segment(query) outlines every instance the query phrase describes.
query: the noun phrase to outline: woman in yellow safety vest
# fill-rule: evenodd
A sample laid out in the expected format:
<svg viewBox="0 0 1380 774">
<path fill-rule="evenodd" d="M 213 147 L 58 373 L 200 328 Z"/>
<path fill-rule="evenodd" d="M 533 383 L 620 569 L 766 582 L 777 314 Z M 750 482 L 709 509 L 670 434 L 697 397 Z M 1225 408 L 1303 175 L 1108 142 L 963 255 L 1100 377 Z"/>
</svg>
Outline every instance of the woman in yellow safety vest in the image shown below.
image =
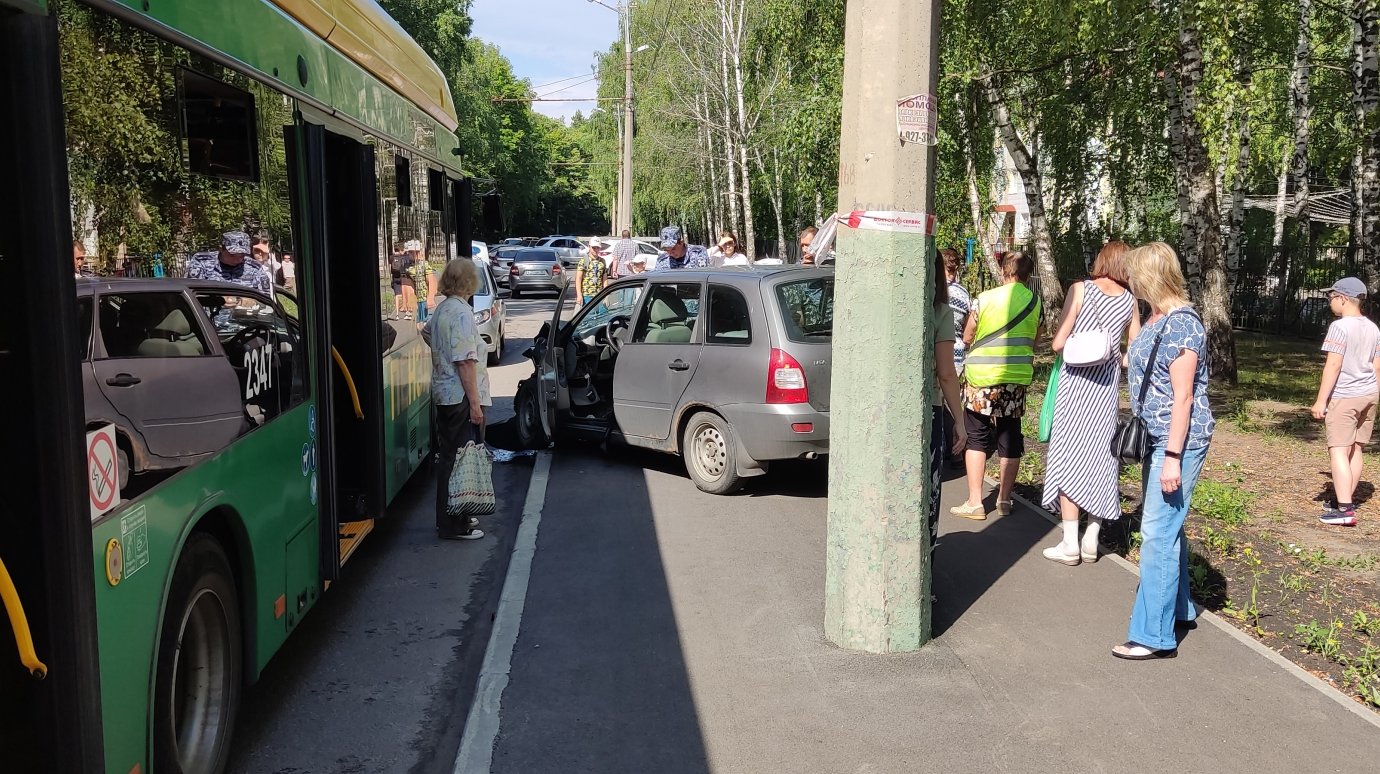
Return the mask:
<svg viewBox="0 0 1380 774">
<path fill-rule="evenodd" d="M 964 420 L 968 437 L 964 458 L 968 490 L 967 501 L 950 509 L 952 514 L 976 520 L 987 519 L 987 510 L 982 501 L 982 488 L 987 455 L 994 446 L 1000 461 L 1000 477 L 995 509 L 1003 516 L 1011 512 L 1013 487 L 1025 447 L 1021 429 L 1027 390 L 1033 378 L 1034 345 L 1041 331 L 1041 304 L 1037 295 L 1025 284 L 1035 268 L 1032 259 L 1017 251 L 1002 256 L 1003 286 L 982 293 L 975 299 L 963 337 L 968 350 L 965 362 Z"/>
</svg>

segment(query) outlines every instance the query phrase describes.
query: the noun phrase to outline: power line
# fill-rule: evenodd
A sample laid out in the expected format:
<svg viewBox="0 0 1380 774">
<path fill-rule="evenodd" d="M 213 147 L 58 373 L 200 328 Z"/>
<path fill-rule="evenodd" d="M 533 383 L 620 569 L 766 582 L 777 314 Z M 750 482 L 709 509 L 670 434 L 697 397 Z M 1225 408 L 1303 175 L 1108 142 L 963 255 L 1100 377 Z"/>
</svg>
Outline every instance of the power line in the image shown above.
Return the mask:
<svg viewBox="0 0 1380 774">
<path fill-rule="evenodd" d="M 582 74 L 560 79 L 552 82 L 531 87 L 532 90 L 535 91 L 557 85 L 564 82 L 583 78 L 589 79 L 592 76 L 588 73 L 582 73 Z"/>
</svg>

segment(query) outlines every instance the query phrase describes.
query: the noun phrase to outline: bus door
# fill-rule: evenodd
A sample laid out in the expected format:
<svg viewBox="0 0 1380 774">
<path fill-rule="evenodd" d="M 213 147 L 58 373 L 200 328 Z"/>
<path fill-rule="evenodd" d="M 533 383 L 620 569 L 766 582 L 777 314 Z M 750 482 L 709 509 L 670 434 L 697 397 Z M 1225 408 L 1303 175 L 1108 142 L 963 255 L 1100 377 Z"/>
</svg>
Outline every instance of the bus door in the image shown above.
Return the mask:
<svg viewBox="0 0 1380 774">
<path fill-rule="evenodd" d="M 340 563 L 339 524 L 382 517 L 386 503 L 384 491 L 383 376 L 380 354 L 385 348 L 378 280 L 377 193 L 373 147 L 312 123 L 303 123 L 296 129 L 300 142 L 289 137 L 290 155 L 299 156 L 305 182 L 303 206 L 311 208 L 311 254 L 306 270 L 317 369 L 320 376 L 317 398 L 319 413 L 318 468 L 321 472 L 323 573 L 333 579 Z"/>
</svg>

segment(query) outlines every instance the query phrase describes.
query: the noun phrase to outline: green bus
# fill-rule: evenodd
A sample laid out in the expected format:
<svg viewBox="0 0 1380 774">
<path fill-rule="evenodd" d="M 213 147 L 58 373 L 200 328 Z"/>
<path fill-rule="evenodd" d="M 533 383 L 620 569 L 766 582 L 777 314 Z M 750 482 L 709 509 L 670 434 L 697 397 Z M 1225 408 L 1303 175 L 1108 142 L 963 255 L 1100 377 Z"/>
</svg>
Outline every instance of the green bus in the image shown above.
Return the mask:
<svg viewBox="0 0 1380 774">
<path fill-rule="evenodd" d="M 0 0 L 1 181 L 0 276 L 9 291 L 0 328 L 8 504 L 0 516 L 0 558 L 7 566 L 14 637 L 0 637 L 0 710 L 16 722 L 0 724 L 6 771 L 217 772 L 226 766 L 241 687 L 256 679 L 430 452 L 430 358 L 418 330 L 432 286 L 424 268 L 469 253 L 470 185 L 459 163 L 455 110 L 441 70 L 372 0 Z"/>
</svg>

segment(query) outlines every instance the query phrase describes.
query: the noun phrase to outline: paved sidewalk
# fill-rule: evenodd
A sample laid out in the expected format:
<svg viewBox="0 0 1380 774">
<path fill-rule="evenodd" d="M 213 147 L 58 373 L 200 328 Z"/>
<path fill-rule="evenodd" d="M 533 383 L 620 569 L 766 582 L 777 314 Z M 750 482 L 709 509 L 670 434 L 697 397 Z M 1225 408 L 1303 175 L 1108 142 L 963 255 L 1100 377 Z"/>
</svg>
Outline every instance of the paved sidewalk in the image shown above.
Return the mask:
<svg viewBox="0 0 1380 774">
<path fill-rule="evenodd" d="M 961 499 L 961 480 L 946 484 L 941 545 L 935 567 L 937 638 L 916 654 L 876 656 L 838 650 L 822 636 L 825 514 L 821 469 L 800 468 L 801 483 L 773 482 L 782 493 L 759 489 L 749 496 L 718 498 L 701 494 L 679 473 L 676 459 L 644 471 L 631 457 L 561 450 L 554 459 L 521 626 L 503 699 L 493 772 L 857 772 L 1064 771 L 1375 772 L 1380 758 L 1380 729 L 1223 631 L 1205 624 L 1188 633 L 1175 661 L 1129 662 L 1111 658 L 1108 648 L 1122 641 L 1137 579 L 1109 560 L 1072 569 L 1043 560 L 1038 552 L 1054 541 L 1052 524 L 1025 507 L 1005 518 L 976 523 L 947 516 L 947 507 Z"/>
</svg>

